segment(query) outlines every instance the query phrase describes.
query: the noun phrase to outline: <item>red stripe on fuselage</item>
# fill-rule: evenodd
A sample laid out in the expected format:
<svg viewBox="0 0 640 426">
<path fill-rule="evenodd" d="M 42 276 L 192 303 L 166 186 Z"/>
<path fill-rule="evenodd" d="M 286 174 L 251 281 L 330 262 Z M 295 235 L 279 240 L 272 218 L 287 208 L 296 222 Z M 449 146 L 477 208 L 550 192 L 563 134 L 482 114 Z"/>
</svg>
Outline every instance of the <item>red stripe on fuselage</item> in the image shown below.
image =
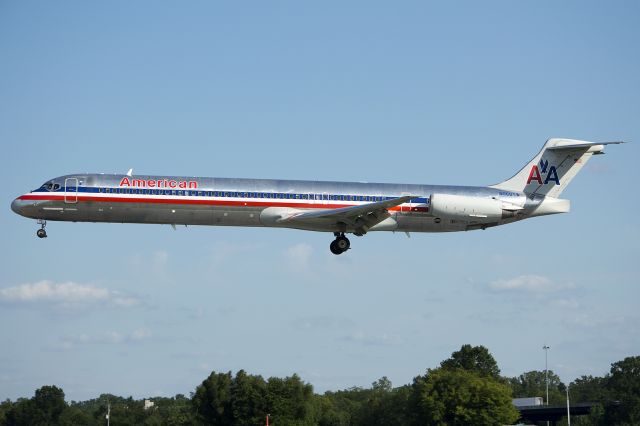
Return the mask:
<svg viewBox="0 0 640 426">
<path fill-rule="evenodd" d="M 235 206 L 246 207 L 285 207 L 309 209 L 334 209 L 358 206 L 363 204 L 329 204 L 281 202 L 268 199 L 263 199 L 266 201 L 231 201 L 216 199 L 179 199 L 175 198 L 167 199 L 163 198 L 123 197 L 105 197 L 83 196 L 78 195 L 77 202 L 108 202 L 131 203 L 162 204 L 185 205 Z M 65 196 L 48 194 L 42 195 L 27 194 L 19 197 L 20 200 L 57 201 L 65 201 Z M 396 206 L 386 210 L 393 211 L 428 212 L 428 207 L 423 207 Z M 67 200 L 73 200 L 74 205 L 76 198 L 75 194 L 66 196 Z"/>
</svg>

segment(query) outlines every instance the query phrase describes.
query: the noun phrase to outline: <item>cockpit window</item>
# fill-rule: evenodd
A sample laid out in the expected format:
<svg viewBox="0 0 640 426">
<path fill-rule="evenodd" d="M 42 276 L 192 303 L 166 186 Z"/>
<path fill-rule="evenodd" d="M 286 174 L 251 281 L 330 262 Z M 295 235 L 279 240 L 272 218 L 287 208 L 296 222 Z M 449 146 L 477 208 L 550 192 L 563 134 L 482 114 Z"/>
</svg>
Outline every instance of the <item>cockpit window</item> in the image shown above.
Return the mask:
<svg viewBox="0 0 640 426">
<path fill-rule="evenodd" d="M 43 184 L 40 189 L 50 191 L 56 191 L 60 190 L 61 186 L 60 184 L 50 181 Z"/>
</svg>

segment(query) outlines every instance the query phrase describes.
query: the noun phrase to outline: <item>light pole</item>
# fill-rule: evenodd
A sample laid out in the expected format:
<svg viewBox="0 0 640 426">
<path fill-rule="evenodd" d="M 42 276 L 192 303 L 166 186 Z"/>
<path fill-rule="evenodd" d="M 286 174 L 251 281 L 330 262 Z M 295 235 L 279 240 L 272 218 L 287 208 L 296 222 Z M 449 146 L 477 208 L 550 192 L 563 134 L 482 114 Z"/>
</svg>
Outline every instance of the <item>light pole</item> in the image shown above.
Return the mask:
<svg viewBox="0 0 640 426">
<path fill-rule="evenodd" d="M 548 407 L 549 403 L 548 382 L 548 350 L 551 348 L 546 344 L 542 347 L 545 352 L 545 374 L 546 394 L 546 404 Z M 547 420 L 547 426 L 548 426 L 549 422 Z"/>
<path fill-rule="evenodd" d="M 548 386 L 548 351 L 550 348 L 546 343 L 543 347 L 543 350 L 545 350 L 545 374 L 546 394 L 546 404 L 547 406 L 549 401 Z"/>
<path fill-rule="evenodd" d="M 568 384 L 566 388 L 566 395 L 567 413 L 567 422 L 568 426 L 572 425 L 571 424 L 570 415 L 570 410 L 569 391 L 569 385 L 571 384 Z"/>
</svg>

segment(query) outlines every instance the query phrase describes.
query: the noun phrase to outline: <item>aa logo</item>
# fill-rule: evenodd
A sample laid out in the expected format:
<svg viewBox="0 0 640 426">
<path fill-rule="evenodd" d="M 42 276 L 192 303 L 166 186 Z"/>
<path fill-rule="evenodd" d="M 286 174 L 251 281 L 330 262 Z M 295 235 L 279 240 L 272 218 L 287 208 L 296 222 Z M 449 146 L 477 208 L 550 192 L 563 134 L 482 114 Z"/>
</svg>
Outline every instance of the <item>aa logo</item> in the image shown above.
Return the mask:
<svg viewBox="0 0 640 426">
<path fill-rule="evenodd" d="M 530 172 L 527 182 L 528 185 L 533 181 L 537 181 L 540 185 L 547 184 L 551 181 L 555 183 L 556 185 L 560 185 L 558 174 L 555 166 L 549 166 L 548 161 L 541 159 L 538 165 L 533 165 Z M 544 181 L 543 180 L 542 175 L 546 175 Z"/>
</svg>

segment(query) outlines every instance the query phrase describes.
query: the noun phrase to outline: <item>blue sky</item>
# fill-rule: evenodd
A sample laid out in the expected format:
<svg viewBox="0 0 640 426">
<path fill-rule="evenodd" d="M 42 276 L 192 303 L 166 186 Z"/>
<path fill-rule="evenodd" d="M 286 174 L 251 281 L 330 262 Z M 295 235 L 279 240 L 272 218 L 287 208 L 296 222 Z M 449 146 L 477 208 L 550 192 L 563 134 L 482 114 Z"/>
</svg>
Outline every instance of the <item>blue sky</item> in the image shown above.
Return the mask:
<svg viewBox="0 0 640 426">
<path fill-rule="evenodd" d="M 639 280 L 640 226 L 635 219 L 640 106 L 639 5 L 635 2 L 405 2 L 241 3 L 124 1 L 101 3 L 3 2 L 0 6 L 0 122 L 3 238 L 0 247 L 0 399 L 28 396 L 45 383 L 64 387 L 68 399 L 88 399 L 105 392 L 139 397 L 191 392 L 211 371 L 243 370 L 265 376 L 298 374 L 319 392 L 369 384 L 385 374 L 399 386 L 439 363 L 464 343 L 487 345 L 506 376 L 544 367 L 543 343 L 550 344 L 549 364 L 566 382 L 584 374 L 604 375 L 612 362 L 640 352 Z M 483 231 L 453 234 L 374 234 L 352 239 L 352 250 L 338 258 L 329 253 L 330 235 L 290 230 L 140 225 L 49 223 L 47 240 L 35 238 L 36 223 L 11 213 L 10 200 L 50 178 L 74 172 L 126 172 L 130 167 L 142 174 L 484 185 L 499 182 L 517 171 L 549 137 L 633 141 L 592 160 L 562 196 L 572 200 L 572 213 Z"/>
</svg>

